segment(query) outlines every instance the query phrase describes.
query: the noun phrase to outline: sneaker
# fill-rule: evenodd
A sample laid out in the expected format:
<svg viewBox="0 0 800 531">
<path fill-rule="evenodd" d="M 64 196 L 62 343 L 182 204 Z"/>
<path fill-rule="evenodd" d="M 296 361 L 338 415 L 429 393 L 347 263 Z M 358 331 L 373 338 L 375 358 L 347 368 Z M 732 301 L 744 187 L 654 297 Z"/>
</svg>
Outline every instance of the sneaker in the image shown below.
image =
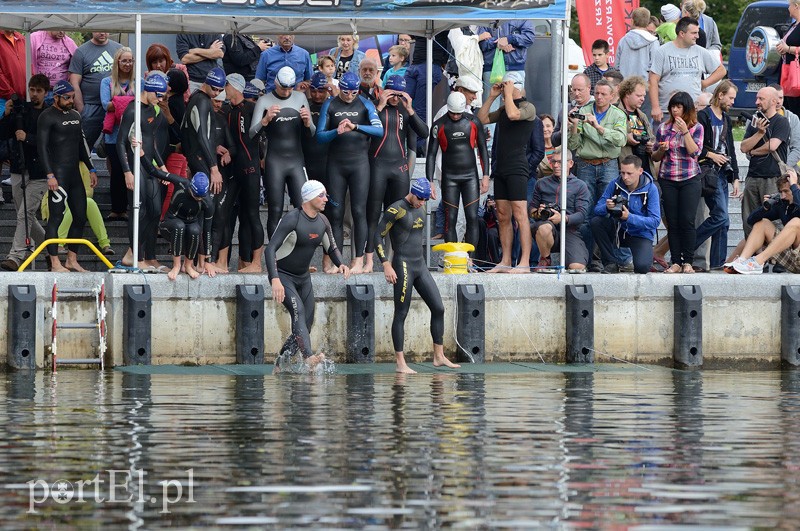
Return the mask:
<svg viewBox="0 0 800 531">
<path fill-rule="evenodd" d="M 591 273 L 602 273 L 603 269 L 603 266 L 599 263 L 594 261 L 589 264 L 588 271 Z"/>
<path fill-rule="evenodd" d="M 113 249 L 110 245 L 106 245 L 108 246 L 103 247 L 101 251 L 103 255 L 108 256 L 113 256 L 115 253 Z"/>
<path fill-rule="evenodd" d="M 607 274 L 615 274 L 621 272 L 623 272 L 623 270 L 618 264 L 614 263 L 610 263 L 610 264 L 605 265 L 604 264 L 602 273 Z M 633 271 L 632 267 L 631 269 L 631 273 Z"/>
<path fill-rule="evenodd" d="M 627 262 L 624 264 L 618 266 L 618 272 L 623 273 L 633 273 L 634 271 L 634 265 L 632 261 L 631 262 Z"/>
<path fill-rule="evenodd" d="M 763 272 L 763 266 L 757 263 L 754 257 L 752 257 L 740 262 L 734 262 L 733 266 L 732 266 L 735 271 L 741 274 L 759 274 Z"/>
<path fill-rule="evenodd" d="M 538 261 L 536 269 L 539 271 L 544 271 L 552 267 L 552 259 L 550 255 L 546 257 L 540 257 L 539 261 Z"/>
<path fill-rule="evenodd" d="M 13 260 L 9 258 L 0 262 L 0 269 L 7 271 L 18 271 L 19 265 Z"/>
<path fill-rule="evenodd" d="M 2 186 L 12 186 L 11 179 L 10 177 L 0 181 L 0 184 L 2 184 Z"/>
</svg>

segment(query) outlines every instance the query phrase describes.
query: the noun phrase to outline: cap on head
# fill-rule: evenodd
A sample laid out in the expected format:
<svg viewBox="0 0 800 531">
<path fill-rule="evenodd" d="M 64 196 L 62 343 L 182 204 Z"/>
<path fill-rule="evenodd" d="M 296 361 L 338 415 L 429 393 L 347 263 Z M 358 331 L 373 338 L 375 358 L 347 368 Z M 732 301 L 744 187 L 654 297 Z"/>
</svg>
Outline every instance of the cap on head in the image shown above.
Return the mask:
<svg viewBox="0 0 800 531">
<path fill-rule="evenodd" d="M 166 77 L 161 72 L 151 72 L 144 81 L 143 90 L 147 92 L 160 93 L 165 93 L 168 89 L 168 82 Z"/>
<path fill-rule="evenodd" d="M 53 94 L 59 96 L 67 94 L 74 91 L 73 86 L 68 82 L 64 80 L 59 80 L 53 88 Z"/>
<path fill-rule="evenodd" d="M 385 85 L 385 89 L 399 91 L 406 91 L 406 82 L 404 77 L 399 75 L 394 75 L 389 77 L 386 81 Z"/>
<path fill-rule="evenodd" d="M 431 193 L 431 186 L 429 181 L 425 178 L 419 178 L 411 182 L 412 184 L 410 192 L 415 196 L 421 199 L 426 200 L 430 199 Z"/>
<path fill-rule="evenodd" d="M 462 93 L 458 92 L 452 92 L 447 99 L 447 111 L 456 114 L 462 114 L 466 109 L 466 97 Z"/>
<path fill-rule="evenodd" d="M 209 188 L 209 180 L 207 175 L 202 172 L 197 172 L 192 178 L 190 185 L 190 189 L 193 195 L 197 197 L 204 197 L 208 194 Z"/>
<path fill-rule="evenodd" d="M 239 92 L 243 92 L 246 86 L 246 82 L 242 74 L 234 73 L 227 76 L 226 79 L 227 84 L 231 85 L 232 88 Z"/>
<path fill-rule="evenodd" d="M 188 90 L 188 81 L 185 73 L 175 68 L 171 68 L 167 73 L 168 85 L 174 94 L 182 94 Z"/>
<path fill-rule="evenodd" d="M 248 99 L 257 98 L 261 95 L 261 93 L 258 88 L 249 82 L 247 82 L 243 91 L 243 97 Z"/>
<path fill-rule="evenodd" d="M 483 89 L 482 82 L 472 75 L 466 74 L 468 75 L 463 75 L 458 78 L 455 85 L 457 87 L 462 87 L 468 91 L 477 93 Z"/>
<path fill-rule="evenodd" d="M 669 22 L 679 20 L 681 16 L 681 10 L 673 4 L 666 4 L 660 8 L 661 14 L 665 21 Z"/>
<path fill-rule="evenodd" d="M 301 189 L 302 202 L 307 202 L 312 200 L 317 197 L 321 194 L 326 192 L 324 185 L 320 182 L 316 180 L 309 180 L 304 183 Z"/>
<path fill-rule="evenodd" d="M 358 75 L 352 72 L 345 72 L 342 76 L 339 82 L 339 88 L 342 90 L 356 90 L 359 88 L 360 82 Z"/>
<path fill-rule="evenodd" d="M 327 83 L 327 79 L 324 73 L 318 71 L 313 74 L 310 81 L 310 87 L 314 89 L 321 89 L 325 87 Z"/>
<path fill-rule="evenodd" d="M 276 77 L 276 83 L 281 86 L 285 88 L 293 88 L 296 83 L 296 75 L 293 69 L 288 66 L 284 66 L 278 70 Z"/>
<path fill-rule="evenodd" d="M 218 89 L 224 89 L 226 82 L 226 77 L 225 73 L 223 69 L 219 67 L 213 67 L 209 72 L 206 77 L 205 83 L 211 87 Z"/>
<path fill-rule="evenodd" d="M 521 81 L 517 77 L 510 73 L 508 73 L 503 77 L 502 81 L 504 82 L 511 81 L 514 85 L 514 87 L 521 90 L 523 89 L 523 85 Z"/>
<path fill-rule="evenodd" d="M 264 83 L 261 79 L 255 78 L 249 82 L 259 90 L 260 91 L 264 91 L 265 89 L 265 85 Z"/>
</svg>

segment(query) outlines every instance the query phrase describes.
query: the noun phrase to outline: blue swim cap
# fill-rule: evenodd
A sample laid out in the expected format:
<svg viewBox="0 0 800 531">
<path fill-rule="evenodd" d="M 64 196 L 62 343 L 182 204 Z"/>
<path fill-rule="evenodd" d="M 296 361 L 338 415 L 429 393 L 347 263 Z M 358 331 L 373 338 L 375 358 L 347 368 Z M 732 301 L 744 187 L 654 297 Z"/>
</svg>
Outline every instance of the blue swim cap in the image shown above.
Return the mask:
<svg viewBox="0 0 800 531">
<path fill-rule="evenodd" d="M 386 81 L 385 85 L 385 89 L 405 92 L 406 88 L 406 82 L 404 77 L 399 75 L 394 75 L 389 77 Z"/>
<path fill-rule="evenodd" d="M 360 81 L 358 75 L 352 72 L 345 72 L 342 76 L 339 82 L 339 88 L 342 90 L 355 90 L 359 89 Z"/>
<path fill-rule="evenodd" d="M 193 176 L 191 180 L 190 187 L 192 194 L 198 197 L 204 197 L 208 194 L 209 186 L 209 180 L 207 175 L 202 172 L 198 172 Z"/>
<path fill-rule="evenodd" d="M 418 178 L 412 182 L 411 193 L 417 197 L 424 200 L 428 200 L 431 195 L 431 186 L 429 181 L 425 178 Z"/>
<path fill-rule="evenodd" d="M 53 94 L 59 96 L 67 94 L 74 91 L 73 86 L 68 82 L 64 80 L 59 80 L 55 85 L 52 90 L 53 90 Z"/>
<path fill-rule="evenodd" d="M 143 90 L 147 92 L 166 93 L 168 89 L 168 82 L 166 78 L 163 74 L 154 72 L 147 76 L 144 82 L 143 86 Z"/>
<path fill-rule="evenodd" d="M 310 87 L 314 89 L 321 89 L 325 87 L 327 83 L 327 79 L 324 73 L 320 72 L 315 72 L 312 76 L 310 82 Z"/>
<path fill-rule="evenodd" d="M 259 89 L 255 86 L 248 82 L 245 85 L 243 92 L 243 96 L 248 99 L 253 98 L 257 98 L 261 95 Z"/>
<path fill-rule="evenodd" d="M 205 83 L 213 88 L 222 89 L 225 87 L 226 81 L 226 77 L 225 73 L 223 69 L 219 67 L 213 67 L 209 72 L 206 77 Z"/>
</svg>

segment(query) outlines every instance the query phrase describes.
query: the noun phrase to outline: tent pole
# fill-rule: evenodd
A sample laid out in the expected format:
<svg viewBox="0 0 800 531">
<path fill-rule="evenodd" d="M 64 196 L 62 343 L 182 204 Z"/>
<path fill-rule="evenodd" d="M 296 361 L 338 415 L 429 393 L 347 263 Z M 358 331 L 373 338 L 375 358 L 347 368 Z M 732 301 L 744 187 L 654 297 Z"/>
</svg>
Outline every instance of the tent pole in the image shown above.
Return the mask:
<svg viewBox="0 0 800 531">
<path fill-rule="evenodd" d="M 429 129 L 431 128 L 433 114 L 432 107 L 433 103 L 432 99 L 433 85 L 432 79 L 433 63 L 432 55 L 433 53 L 433 22 L 428 20 L 426 31 L 426 66 L 427 70 L 426 83 L 426 115 L 425 119 Z M 426 231 L 425 238 L 426 260 L 429 268 L 431 267 L 430 234 L 430 226 L 428 226 Z M 433 216 L 428 216 L 429 223 L 435 223 L 435 211 Z M 441 202 L 441 197 L 438 198 Z"/>
<path fill-rule="evenodd" d="M 142 40 L 141 39 L 141 14 L 136 13 L 136 19 L 135 36 L 136 40 L 134 76 L 135 74 L 135 106 L 134 137 L 141 142 L 141 102 L 140 97 L 142 89 L 142 82 L 140 73 Z M 139 258 L 139 236 L 140 186 L 141 164 L 138 148 L 134 148 L 134 165 L 133 218 L 129 222 L 133 223 L 133 238 L 132 247 L 133 260 L 132 264 L 134 268 L 138 268 Z"/>
<path fill-rule="evenodd" d="M 559 250 L 561 266 L 566 270 L 567 266 L 565 250 L 566 246 L 566 224 L 564 221 L 566 217 L 567 193 L 567 187 L 569 171 L 567 161 L 567 134 L 569 129 L 568 112 L 567 82 L 568 62 L 568 55 L 566 52 L 568 45 L 569 31 L 570 8 L 568 3 L 566 19 L 563 21 L 562 30 L 562 45 L 561 96 L 562 149 L 561 182 L 562 182 L 560 203 L 561 205 L 561 217 L 562 221 L 559 226 L 560 230 L 560 246 Z M 591 257 L 592 250 L 589 251 Z"/>
</svg>

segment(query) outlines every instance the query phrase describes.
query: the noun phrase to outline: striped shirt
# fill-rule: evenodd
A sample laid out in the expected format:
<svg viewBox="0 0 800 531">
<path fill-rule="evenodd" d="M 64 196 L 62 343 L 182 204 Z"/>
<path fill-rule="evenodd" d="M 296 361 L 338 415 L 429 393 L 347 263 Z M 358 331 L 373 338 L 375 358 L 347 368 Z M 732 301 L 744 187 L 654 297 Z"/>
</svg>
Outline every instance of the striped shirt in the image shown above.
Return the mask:
<svg viewBox="0 0 800 531">
<path fill-rule="evenodd" d="M 702 149 L 704 133 L 703 127 L 699 122 L 688 130 L 699 149 L 690 154 L 684 145 L 683 135 L 673 128 L 671 123 L 664 122 L 659 127 L 656 133 L 657 142 L 668 142 L 668 148 L 661 162 L 658 178 L 673 181 L 687 181 L 700 173 L 698 157 Z"/>
</svg>

